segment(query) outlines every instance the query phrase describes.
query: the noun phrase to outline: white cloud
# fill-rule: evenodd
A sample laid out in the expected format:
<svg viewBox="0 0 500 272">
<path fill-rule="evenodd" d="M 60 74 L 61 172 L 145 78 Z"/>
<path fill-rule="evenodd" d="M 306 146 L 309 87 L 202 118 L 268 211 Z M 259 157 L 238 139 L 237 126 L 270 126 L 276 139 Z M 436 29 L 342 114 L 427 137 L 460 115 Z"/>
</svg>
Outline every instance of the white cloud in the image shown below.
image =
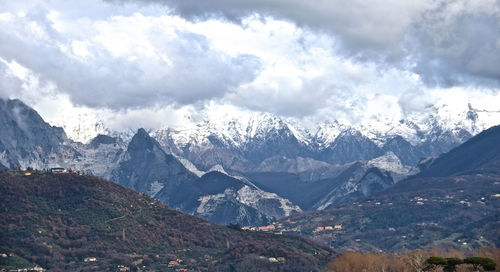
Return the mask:
<svg viewBox="0 0 500 272">
<path fill-rule="evenodd" d="M 159 3 L 171 8 L 178 14 L 194 21 L 209 18 L 224 18 L 237 22 L 244 21 L 247 16 L 257 13 L 265 16 L 292 21 L 300 27 L 327 32 L 338 41 L 340 52 L 345 55 L 363 60 L 369 59 L 407 67 L 412 66 L 416 72 L 420 74 L 428 85 L 448 86 L 470 84 L 489 85 L 493 84 L 497 86 L 500 82 L 500 74 L 496 68 L 500 55 L 497 44 L 500 27 L 500 5 L 497 0 L 434 0 L 412 1 L 382 0 L 365 1 L 361 0 L 347 1 L 335 0 L 331 1 L 319 0 L 306 1 L 298 0 L 271 0 L 265 1 L 245 0 L 239 1 L 217 0 L 206 1 L 186 0 L 127 0 L 117 1 L 109 0 L 115 3 L 123 2 L 130 3 Z"/>
<path fill-rule="evenodd" d="M 2 35 L 7 42 L 0 44 L 0 56 L 6 59 L 13 59 L 37 75 L 41 81 L 54 83 L 60 92 L 68 94 L 73 103 L 98 108 L 104 107 L 118 109 L 174 104 L 189 104 L 221 96 L 232 91 L 241 84 L 251 81 L 259 74 L 260 61 L 257 57 L 247 54 L 231 56 L 210 47 L 205 36 L 191 32 L 185 28 L 189 23 L 174 17 L 166 16 L 152 17 L 136 13 L 130 16 L 111 16 L 105 20 L 90 21 L 86 19 L 78 18 L 68 22 L 54 12 L 48 11 L 50 7 L 22 16 L 15 16 L 7 21 L 2 21 Z"/>
<path fill-rule="evenodd" d="M 83 115 L 104 120 L 109 128 L 120 130 L 141 127 L 182 126 L 199 112 L 233 109 L 268 112 L 308 123 L 336 119 L 358 122 L 379 118 L 400 118 L 415 112 L 427 111 L 428 105 L 447 99 L 475 100 L 495 109 L 493 101 L 498 100 L 500 41 L 499 9 L 494 0 L 423 1 L 413 2 L 381 0 L 371 1 L 233 1 L 217 0 L 201 2 L 168 0 L 145 6 L 141 1 L 130 1 L 125 4 L 92 0 L 79 3 L 59 0 L 47 1 L 29 0 L 22 3 L 6 1 L 0 20 L 0 96 L 21 99 L 36 108 L 52 123 L 61 123 L 61 115 L 71 118 Z M 456 97 L 453 92 L 460 92 L 463 96 Z"/>
</svg>

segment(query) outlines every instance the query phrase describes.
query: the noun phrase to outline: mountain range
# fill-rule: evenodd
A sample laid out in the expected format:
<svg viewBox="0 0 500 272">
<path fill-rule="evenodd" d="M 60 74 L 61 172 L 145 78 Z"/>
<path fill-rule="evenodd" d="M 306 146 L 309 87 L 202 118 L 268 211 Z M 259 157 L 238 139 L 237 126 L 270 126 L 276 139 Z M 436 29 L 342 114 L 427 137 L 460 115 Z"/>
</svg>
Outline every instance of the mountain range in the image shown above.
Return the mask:
<svg viewBox="0 0 500 272">
<path fill-rule="evenodd" d="M 331 246 L 341 251 L 379 251 L 398 252 L 426 247 L 457 248 L 467 250 L 486 246 L 498 246 L 500 234 L 500 126 L 495 126 L 480 133 L 463 144 L 440 156 L 421 165 L 421 171 L 384 190 L 379 191 L 368 197 L 355 201 L 339 204 L 327 210 L 297 214 L 275 223 L 277 231 L 304 235 Z M 332 226 L 339 226 L 335 230 Z"/>
<path fill-rule="evenodd" d="M 416 173 L 436 156 L 462 143 L 497 120 L 498 113 L 476 110 L 470 105 L 450 122 L 447 105 L 436 106 L 432 115 L 416 116 L 390 124 L 386 120 L 355 126 L 339 121 L 321 124 L 312 132 L 290 121 L 267 114 L 257 114 L 207 119 L 192 126 L 181 129 L 169 128 L 151 131 L 140 129 L 132 135 L 122 132 L 109 132 L 102 123 L 95 124 L 92 131 L 107 131 L 108 135 L 99 134 L 84 143 L 70 139 L 62 128 L 49 125 L 32 109 L 18 100 L 2 100 L 0 104 L 0 118 L 3 129 L 0 133 L 0 168 L 32 168 L 39 169 L 57 167 L 69 168 L 106 178 L 156 198 L 173 208 L 222 224 L 235 223 L 252 226 L 269 224 L 277 219 L 307 210 L 323 210 L 336 205 L 361 199 L 381 191 Z M 79 132 L 87 135 L 94 132 Z M 426 157 L 417 167 L 418 162 Z"/>
</svg>

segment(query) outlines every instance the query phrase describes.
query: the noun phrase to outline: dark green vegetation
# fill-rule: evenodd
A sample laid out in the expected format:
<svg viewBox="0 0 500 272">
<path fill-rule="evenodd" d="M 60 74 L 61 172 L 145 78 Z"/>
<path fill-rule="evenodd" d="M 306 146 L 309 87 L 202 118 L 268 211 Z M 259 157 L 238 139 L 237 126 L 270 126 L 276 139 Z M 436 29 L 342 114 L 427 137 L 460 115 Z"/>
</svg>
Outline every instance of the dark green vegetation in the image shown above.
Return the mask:
<svg viewBox="0 0 500 272">
<path fill-rule="evenodd" d="M 463 260 L 463 263 L 470 264 L 474 266 L 476 268 L 480 266 L 481 267 L 485 270 L 492 271 L 490 270 L 495 270 L 496 266 L 496 265 L 495 261 L 489 258 L 481 257 L 468 257 Z"/>
<path fill-rule="evenodd" d="M 428 271 L 434 269 L 438 267 L 442 267 L 444 271 L 456 271 L 457 267 L 462 264 L 468 264 L 472 265 L 476 269 L 480 268 L 486 271 L 494 271 L 496 267 L 496 263 L 492 259 L 484 257 L 469 257 L 464 259 L 453 257 L 446 258 L 435 256 L 430 256 L 426 261 L 427 265 L 424 269 L 424 271 Z"/>
<path fill-rule="evenodd" d="M 35 174 L 31 176 L 24 176 L 20 173 L 5 171 L 0 173 L 0 252 L 12 255 L 2 261 L 1 267 L 25 267 L 29 262 L 54 271 L 67 271 L 88 270 L 101 271 L 118 269 L 118 265 L 128 266 L 133 270 L 137 268 L 158 271 L 166 271 L 184 267 L 189 270 L 232 271 L 291 271 L 320 270 L 332 256 L 331 251 L 301 238 L 246 231 L 214 225 L 203 220 L 171 209 L 151 198 L 111 182 L 90 176 L 80 176 L 76 174 Z M 84 260 L 94 256 L 97 261 Z M 269 260 L 274 257 L 280 261 Z"/>
</svg>

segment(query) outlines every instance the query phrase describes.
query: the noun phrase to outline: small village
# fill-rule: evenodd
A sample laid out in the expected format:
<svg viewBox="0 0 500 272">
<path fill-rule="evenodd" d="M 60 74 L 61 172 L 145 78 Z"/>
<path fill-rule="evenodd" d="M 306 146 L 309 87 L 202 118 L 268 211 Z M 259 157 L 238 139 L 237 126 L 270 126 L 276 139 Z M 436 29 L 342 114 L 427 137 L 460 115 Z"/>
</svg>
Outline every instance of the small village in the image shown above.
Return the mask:
<svg viewBox="0 0 500 272">
<path fill-rule="evenodd" d="M 17 166 L 14 166 L 12 170 L 9 170 L 10 173 L 17 175 L 31 176 L 37 174 L 58 174 L 71 173 L 81 175 L 83 175 L 90 174 L 83 171 L 76 170 L 64 168 L 62 167 L 56 167 L 44 169 L 33 169 L 32 167 L 28 167 L 24 170 Z"/>
<path fill-rule="evenodd" d="M 287 219 L 286 223 L 281 223 L 275 222 L 269 225 L 264 226 L 252 227 L 241 227 L 242 230 L 254 231 L 271 232 L 278 235 L 287 234 L 295 234 L 299 233 L 303 230 L 300 226 L 296 227 L 293 226 L 295 222 L 291 221 L 291 219 Z M 336 224 L 332 225 L 318 226 L 311 231 L 314 233 L 331 233 L 338 232 L 342 230 L 342 224 Z"/>
<path fill-rule="evenodd" d="M 23 268 L 13 269 L 5 270 L 7 269 L 0 269 L 0 272 L 42 272 L 47 270 L 37 265 L 35 265 L 35 266 Z M 0 261 L 3 259 L 12 258 L 15 256 L 11 253 L 0 253 Z"/>
</svg>

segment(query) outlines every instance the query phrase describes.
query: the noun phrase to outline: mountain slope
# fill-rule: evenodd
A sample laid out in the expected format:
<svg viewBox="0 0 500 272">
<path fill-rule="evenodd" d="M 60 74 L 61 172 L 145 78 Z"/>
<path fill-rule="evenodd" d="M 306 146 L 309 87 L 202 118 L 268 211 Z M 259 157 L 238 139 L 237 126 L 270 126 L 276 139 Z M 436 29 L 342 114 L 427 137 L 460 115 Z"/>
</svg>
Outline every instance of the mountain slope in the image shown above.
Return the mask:
<svg viewBox="0 0 500 272">
<path fill-rule="evenodd" d="M 128 146 L 125 158 L 120 164 L 118 169 L 113 172 L 111 180 L 123 185 L 134 189 L 143 193 L 150 192 L 154 197 L 154 184 L 158 184 L 169 189 L 172 189 L 184 183 L 188 183 L 195 180 L 197 177 L 183 166 L 174 156 L 166 154 L 157 142 L 149 136 L 147 132 L 143 129 L 139 129 L 132 139 Z"/>
<path fill-rule="evenodd" d="M 114 270 L 118 265 L 155 271 L 173 270 L 179 268 L 186 268 L 190 270 L 231 271 L 289 271 L 320 270 L 332 255 L 330 251 L 303 239 L 269 234 L 234 230 L 221 226 L 214 225 L 195 217 L 183 214 L 167 207 L 155 200 L 114 183 L 90 176 L 81 176 L 73 174 L 55 174 L 35 173 L 29 177 L 20 172 L 0 172 L 0 250 L 54 271 L 98 271 Z M 268 261 L 270 257 L 285 257 L 282 261 L 275 263 Z M 170 261 L 177 261 L 179 265 L 168 266 Z M 84 261 L 94 256 L 97 261 Z"/>
<path fill-rule="evenodd" d="M 154 139 L 143 129 L 139 129 L 131 141 L 123 160 L 110 179 L 118 183 L 154 197 L 172 207 L 180 209 L 184 212 L 202 217 L 212 222 L 221 224 L 236 223 L 244 225 L 263 225 L 268 224 L 278 218 L 290 215 L 291 212 L 300 212 L 301 210 L 289 201 L 271 193 L 266 192 L 245 180 L 229 176 L 222 169 L 209 172 L 199 177 L 190 171 L 174 156 L 166 154 L 158 142 Z"/>
<path fill-rule="evenodd" d="M 500 169 L 500 126 L 496 126 L 482 132 L 468 141 L 436 159 L 426 168 L 421 171 L 417 176 L 420 177 L 437 177 L 448 176 L 468 171 L 482 169 Z"/>
<path fill-rule="evenodd" d="M 309 236 L 342 250 L 401 251 L 429 246 L 452 247 L 467 249 L 488 245 L 500 246 L 500 166 L 499 162 L 500 152 L 499 144 L 500 134 L 500 127 L 492 127 L 430 163 L 429 167 L 420 174 L 399 182 L 389 188 L 359 201 L 337 205 L 328 210 L 292 216 L 280 222 L 277 231 L 294 229 L 303 235 Z M 317 227 L 341 225 L 341 230 L 326 231 Z"/>
<path fill-rule="evenodd" d="M 496 173 L 487 173 L 481 172 L 460 176 L 418 179 L 403 181 L 383 192 L 356 202 L 341 204 L 327 210 L 293 216 L 279 221 L 277 231 L 296 229 L 293 233 L 307 236 L 341 251 L 403 251 L 427 247 L 434 247 L 470 249 L 486 246 L 500 246 L 500 201 L 494 192 L 500 192 L 500 171 Z M 341 225 L 339 230 L 324 230 L 317 227 Z"/>
<path fill-rule="evenodd" d="M 200 179 L 195 182 L 198 194 L 196 198 L 196 209 L 192 211 L 192 214 L 205 218 L 212 222 L 223 224 L 233 223 L 235 222 L 245 226 L 252 225 L 267 225 L 279 218 L 295 213 L 301 212 L 301 209 L 288 200 L 281 197 L 275 194 L 263 191 L 250 182 L 232 177 L 217 171 L 213 171 L 203 175 Z"/>
<path fill-rule="evenodd" d="M 319 156 L 325 161 L 335 164 L 343 164 L 359 160 L 369 160 L 383 154 L 383 151 L 372 141 L 356 130 L 349 129 L 340 133 L 331 144 L 321 151 Z"/>
<path fill-rule="evenodd" d="M 51 126 L 44 121 L 37 112 L 23 103 L 19 100 L 6 100 L 0 99 L 0 138 L 0 163 L 10 168 L 14 166 L 28 167 L 27 166 L 39 165 L 43 166 L 49 159 L 49 154 L 57 153 L 61 144 L 68 140 L 64 131 L 60 128 Z"/>
<path fill-rule="evenodd" d="M 304 210 L 326 209 L 331 206 L 360 199 L 373 194 L 389 187 L 409 175 L 411 168 L 403 166 L 397 156 L 390 152 L 367 162 L 356 162 L 339 166 L 329 165 L 328 171 L 320 171 L 328 178 L 309 179 L 316 174 L 309 171 L 297 173 L 261 172 L 246 174 L 252 182 L 264 190 L 275 193 L 296 203 Z"/>
<path fill-rule="evenodd" d="M 410 165 L 412 166 L 417 164 L 421 158 L 425 157 L 425 152 L 422 150 L 412 145 L 401 136 L 396 136 L 390 139 L 383 145 L 383 150 L 387 152 L 389 151 L 394 153 L 401 161 L 405 165 Z"/>
</svg>

